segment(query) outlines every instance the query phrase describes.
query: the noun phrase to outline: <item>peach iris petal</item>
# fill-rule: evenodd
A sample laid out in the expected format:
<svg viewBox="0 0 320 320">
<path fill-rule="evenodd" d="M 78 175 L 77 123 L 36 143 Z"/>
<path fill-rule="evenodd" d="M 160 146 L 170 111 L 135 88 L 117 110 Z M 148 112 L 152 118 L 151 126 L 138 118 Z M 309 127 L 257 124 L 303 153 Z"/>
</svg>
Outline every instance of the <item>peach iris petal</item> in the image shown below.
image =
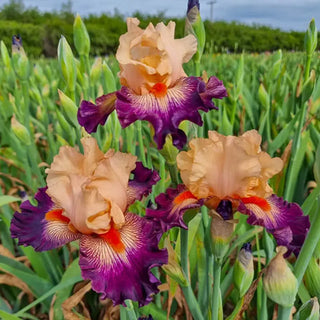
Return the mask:
<svg viewBox="0 0 320 320">
<path fill-rule="evenodd" d="M 257 131 L 251 130 L 239 137 L 229 136 L 224 136 L 214 131 L 209 132 L 209 139 L 200 138 L 191 140 L 189 145 L 191 149 L 187 152 L 181 152 L 177 158 L 177 164 L 183 181 L 190 191 L 198 198 L 206 198 L 210 196 L 214 196 L 220 199 L 226 198 L 255 196 L 264 198 L 272 194 L 272 190 L 268 183 L 268 179 L 280 171 L 283 165 L 281 158 L 272 158 L 260 149 L 261 138 Z"/>
<path fill-rule="evenodd" d="M 104 233 L 108 231 L 112 221 L 118 228 L 125 222 L 124 213 L 127 206 L 127 190 L 130 173 L 135 167 L 136 156 L 125 154 L 111 150 L 105 154 L 100 151 L 94 138 L 90 137 L 81 139 L 84 149 L 84 154 L 79 153 L 76 149 L 69 147 L 62 147 L 58 155 L 55 157 L 50 169 L 47 169 L 47 193 L 54 201 L 59 206 L 64 209 L 64 215 L 70 219 L 70 222 L 74 228 L 84 234 L 97 233 Z"/>
<path fill-rule="evenodd" d="M 145 30 L 139 27 L 139 20 L 135 18 L 128 18 L 127 21 L 128 32 L 120 37 L 120 44 L 116 56 L 120 66 L 120 73 L 119 75 L 121 84 L 130 88 L 137 94 L 147 94 L 152 87 L 158 83 L 163 83 L 168 87 L 173 86 L 178 79 L 186 75 L 181 65 L 191 59 L 197 48 L 197 43 L 196 39 L 192 34 L 182 39 L 174 39 L 175 23 L 171 21 L 166 27 L 163 23 L 157 24 L 155 28 L 151 22 Z"/>
</svg>

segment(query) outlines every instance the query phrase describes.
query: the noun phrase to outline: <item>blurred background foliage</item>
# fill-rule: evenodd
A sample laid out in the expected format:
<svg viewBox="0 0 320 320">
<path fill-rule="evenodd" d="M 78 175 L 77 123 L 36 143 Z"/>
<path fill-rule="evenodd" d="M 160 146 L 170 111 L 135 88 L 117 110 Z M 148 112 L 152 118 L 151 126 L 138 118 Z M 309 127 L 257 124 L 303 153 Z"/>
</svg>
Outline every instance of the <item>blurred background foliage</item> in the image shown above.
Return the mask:
<svg viewBox="0 0 320 320">
<path fill-rule="evenodd" d="M 41 12 L 36 8 L 26 8 L 21 0 L 11 0 L 0 8 L 0 30 L 1 38 L 7 46 L 11 43 L 12 34 L 20 34 L 24 42 L 28 55 L 36 58 L 42 55 L 46 57 L 55 57 L 57 46 L 62 33 L 73 48 L 72 26 L 74 17 L 71 0 L 64 4 L 59 12 Z M 230 23 L 221 21 L 213 22 L 206 20 L 205 25 L 207 41 L 206 52 L 240 52 L 244 50 L 248 52 L 258 52 L 271 51 L 279 49 L 291 51 L 303 51 L 304 33 L 295 31 L 287 32 L 260 25 L 246 25 L 235 22 Z M 119 36 L 126 31 L 125 17 L 115 11 L 114 13 L 102 13 L 98 15 L 90 15 L 83 18 L 90 36 L 92 47 L 91 54 L 95 56 L 108 55 L 114 53 L 118 45 Z M 155 16 L 145 15 L 137 12 L 133 15 L 140 19 L 142 28 L 150 22 L 157 23 L 163 20 L 166 24 L 169 20 L 173 20 L 177 23 L 176 34 L 178 38 L 183 37 L 185 18 L 167 18 L 160 12 Z"/>
</svg>

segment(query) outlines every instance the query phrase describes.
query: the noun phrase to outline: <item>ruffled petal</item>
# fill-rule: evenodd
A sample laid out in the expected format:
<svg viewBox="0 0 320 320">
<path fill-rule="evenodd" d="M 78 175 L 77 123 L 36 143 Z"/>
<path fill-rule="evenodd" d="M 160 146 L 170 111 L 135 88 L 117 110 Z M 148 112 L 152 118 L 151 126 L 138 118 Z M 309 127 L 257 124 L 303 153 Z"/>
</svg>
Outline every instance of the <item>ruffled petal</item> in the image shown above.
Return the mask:
<svg viewBox="0 0 320 320">
<path fill-rule="evenodd" d="M 166 264 L 168 260 L 168 255 L 166 250 L 159 250 L 158 243 L 162 234 L 155 226 L 155 222 L 151 219 L 144 218 L 131 213 L 127 213 L 125 225 L 117 230 L 112 228 L 107 234 L 96 236 L 83 236 L 80 241 L 80 259 L 79 263 L 82 271 L 83 278 L 91 280 L 93 290 L 102 294 L 101 299 L 109 298 L 112 299 L 114 304 L 124 304 L 124 299 L 130 299 L 139 302 L 140 307 L 150 302 L 153 294 L 157 293 L 160 282 L 151 272 L 152 268 Z"/>
<path fill-rule="evenodd" d="M 163 232 L 165 232 L 172 228 L 176 226 L 187 229 L 187 227 L 183 220 L 183 216 L 186 210 L 191 209 L 199 208 L 203 204 L 203 200 L 197 199 L 191 192 L 187 190 L 185 186 L 181 184 L 176 189 L 172 188 L 167 188 L 166 193 L 162 193 L 156 197 L 157 209 L 153 209 L 149 208 L 146 209 L 146 216 L 154 218 L 158 221 Z"/>
<path fill-rule="evenodd" d="M 85 100 L 82 101 L 78 110 L 77 118 L 80 125 L 83 126 L 88 133 L 96 132 L 99 124 L 104 125 L 108 117 L 113 111 L 115 107 L 116 96 L 116 92 L 101 96 L 96 99 L 96 105 L 90 102 Z"/>
<path fill-rule="evenodd" d="M 133 203 L 137 200 L 141 200 L 143 196 L 147 196 L 152 190 L 152 186 L 156 184 L 160 179 L 160 177 L 157 171 L 149 169 L 144 167 L 141 162 L 136 162 L 136 168 L 131 172 L 134 176 L 132 180 L 129 181 L 127 192 L 128 204 L 129 205 Z"/>
<path fill-rule="evenodd" d="M 14 238 L 18 238 L 18 245 L 31 246 L 37 251 L 44 251 L 53 249 L 80 238 L 80 234 L 76 232 L 71 231 L 69 227 L 69 219 L 62 215 L 62 209 L 57 209 L 51 199 L 46 193 L 46 188 L 40 188 L 36 194 L 35 197 L 39 205 L 34 206 L 28 201 L 23 202 L 20 207 L 21 209 L 21 213 L 15 212 L 11 222 L 11 236 Z"/>
<path fill-rule="evenodd" d="M 147 120 L 152 124 L 155 130 L 154 140 L 160 150 L 163 146 L 167 135 L 171 134 L 173 138 L 173 144 L 178 148 L 182 148 L 186 141 L 186 136 L 184 132 L 178 128 L 179 124 L 184 120 L 188 120 L 199 125 L 203 124 L 201 117 L 198 111 L 201 110 L 207 112 L 212 109 L 218 109 L 210 99 L 215 98 L 221 99 L 227 95 L 227 94 L 222 82 L 213 77 L 210 78 L 207 84 L 200 78 L 194 77 L 183 77 L 174 86 L 166 89 L 161 86 L 156 87 L 154 93 L 149 93 L 141 95 L 135 94 L 133 90 L 124 86 L 117 93 L 117 97 L 116 108 L 119 120 L 123 128 L 138 120 Z"/>
<path fill-rule="evenodd" d="M 257 225 L 264 226 L 267 230 L 269 232 L 273 234 L 276 240 L 278 245 L 285 246 L 288 248 L 287 255 L 293 252 L 297 255 L 299 252 L 303 243 L 310 226 L 309 217 L 303 215 L 303 212 L 297 203 L 289 203 L 274 194 L 265 199 L 256 197 L 242 198 L 238 210 L 241 212 L 249 215 L 247 222 L 252 225 Z"/>
</svg>

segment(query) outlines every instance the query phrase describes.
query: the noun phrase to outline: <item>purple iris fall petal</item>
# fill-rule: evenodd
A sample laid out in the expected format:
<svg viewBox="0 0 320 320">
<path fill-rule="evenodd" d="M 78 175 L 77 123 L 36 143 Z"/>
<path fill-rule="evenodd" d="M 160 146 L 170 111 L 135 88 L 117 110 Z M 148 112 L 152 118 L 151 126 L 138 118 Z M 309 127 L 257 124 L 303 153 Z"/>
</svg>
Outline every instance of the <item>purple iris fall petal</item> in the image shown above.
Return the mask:
<svg viewBox="0 0 320 320">
<path fill-rule="evenodd" d="M 289 203 L 274 194 L 264 200 L 269 206 L 267 210 L 253 203 L 240 203 L 238 210 L 241 212 L 249 215 L 247 222 L 252 225 L 257 225 L 264 226 L 275 238 L 278 245 L 286 246 L 288 249 L 287 255 L 293 252 L 298 255 L 310 226 L 309 217 L 303 215 L 303 212 L 297 203 Z"/>
<path fill-rule="evenodd" d="M 132 204 L 135 200 L 141 200 L 143 196 L 147 196 L 152 190 L 152 186 L 157 183 L 161 179 L 157 171 L 149 169 L 144 167 L 141 162 L 136 162 L 136 168 L 131 172 L 134 176 L 132 180 L 129 180 L 127 193 L 128 195 L 128 205 Z"/>
<path fill-rule="evenodd" d="M 116 96 L 116 92 L 101 96 L 96 99 L 96 105 L 90 102 L 85 100 L 82 101 L 78 110 L 78 114 L 77 115 L 79 124 L 85 128 L 88 133 L 96 132 L 99 124 L 104 125 L 108 117 L 113 111 L 115 107 Z"/>
<path fill-rule="evenodd" d="M 182 185 L 178 185 L 176 189 L 172 188 L 167 188 L 166 193 L 162 193 L 156 197 L 157 209 L 153 209 L 149 208 L 146 209 L 146 216 L 151 217 L 157 220 L 163 232 L 165 232 L 172 228 L 176 226 L 187 229 L 187 227 L 183 220 L 183 216 L 186 210 L 191 209 L 199 208 L 203 204 L 203 200 L 199 200 L 194 197 L 191 192 L 187 190 L 185 186 L 181 184 Z"/>
<path fill-rule="evenodd" d="M 151 219 L 143 218 L 131 213 L 127 213 L 125 225 L 118 230 L 124 247 L 122 250 L 109 243 L 103 238 L 98 236 L 94 237 L 84 235 L 80 241 L 80 259 L 79 263 L 82 271 L 83 278 L 91 280 L 93 290 L 102 294 L 101 299 L 108 298 L 112 299 L 114 304 L 124 304 L 124 299 L 130 299 L 134 301 L 138 301 L 140 306 L 142 306 L 150 302 L 153 294 L 157 293 L 160 282 L 152 273 L 150 269 L 167 263 L 168 259 L 168 255 L 165 249 L 159 250 L 158 243 L 162 233 L 157 227 L 156 223 Z"/>
<path fill-rule="evenodd" d="M 214 98 L 221 99 L 227 95 L 226 90 L 221 81 L 214 77 L 211 77 L 206 84 L 201 78 L 195 77 L 186 77 L 181 79 L 172 87 L 168 88 L 166 94 L 162 96 L 156 96 L 152 93 L 142 95 L 138 95 L 129 88 L 124 86 L 117 92 L 116 110 L 118 115 L 119 120 L 123 128 L 138 120 L 144 120 L 148 121 L 153 125 L 155 132 L 154 139 L 159 149 L 163 147 L 167 135 L 171 134 L 173 138 L 173 144 L 178 148 L 182 148 L 186 141 L 186 136 L 184 132 L 178 128 L 179 124 L 184 120 L 188 120 L 198 125 L 203 125 L 199 110 L 207 112 L 212 109 L 218 109 L 211 100 Z"/>
<path fill-rule="evenodd" d="M 60 212 L 56 208 L 50 197 L 46 194 L 46 188 L 40 188 L 36 194 L 35 197 L 39 205 L 34 206 L 28 201 L 23 202 L 20 207 L 21 209 L 21 213 L 15 212 L 11 222 L 10 230 L 12 238 L 18 238 L 18 245 L 31 246 L 37 251 L 42 251 L 54 249 L 79 238 L 81 234 L 70 231 L 68 227 L 68 223 L 63 216 L 60 221 L 57 218 L 53 219 L 47 219 L 46 216 L 49 212 Z"/>
</svg>

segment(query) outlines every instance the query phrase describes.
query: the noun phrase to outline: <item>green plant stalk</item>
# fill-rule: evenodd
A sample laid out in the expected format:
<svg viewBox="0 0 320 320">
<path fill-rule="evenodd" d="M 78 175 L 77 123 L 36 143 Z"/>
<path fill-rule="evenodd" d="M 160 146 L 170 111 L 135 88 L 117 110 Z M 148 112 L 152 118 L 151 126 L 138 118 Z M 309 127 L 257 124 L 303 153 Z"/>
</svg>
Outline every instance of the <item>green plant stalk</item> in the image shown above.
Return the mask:
<svg viewBox="0 0 320 320">
<path fill-rule="evenodd" d="M 318 195 L 318 204 L 317 209 L 312 222 L 311 221 L 311 226 L 307 236 L 305 240 L 294 267 L 294 273 L 296 277 L 298 282 L 298 287 L 302 280 L 304 274 L 309 263 L 313 253 L 320 239 L 320 232 L 319 234 L 320 226 L 320 217 L 319 206 L 320 198 Z M 291 312 L 291 307 L 279 307 L 279 315 L 278 320 L 288 320 Z"/>
<path fill-rule="evenodd" d="M 301 143 L 301 134 L 302 130 L 305 120 L 307 109 L 307 103 L 304 103 L 303 107 L 302 105 L 302 110 L 301 115 L 299 119 L 298 128 L 296 129 L 296 133 L 293 141 L 292 152 L 292 156 L 288 170 L 286 183 L 286 187 L 284 193 L 284 199 L 290 202 L 292 201 L 296 184 L 295 181 L 296 177 L 295 176 L 295 164 L 297 161 L 299 150 Z"/>
<path fill-rule="evenodd" d="M 237 316 L 241 309 L 244 303 L 244 297 L 242 297 L 237 303 L 232 313 L 231 314 L 226 320 L 234 320 Z"/>
<path fill-rule="evenodd" d="M 204 320 L 204 318 L 201 311 L 198 303 L 192 289 L 189 281 L 188 280 L 188 284 L 186 287 L 182 287 L 182 290 L 184 294 L 186 300 L 191 313 L 194 319 L 195 320 Z"/>
<path fill-rule="evenodd" d="M 221 302 L 221 293 L 220 289 L 221 275 L 221 266 L 222 268 L 221 262 L 217 259 L 215 257 L 214 266 L 214 276 L 213 293 L 212 300 L 213 306 L 212 311 L 212 315 L 211 320 L 216 320 L 220 319 L 219 314 L 219 310 Z"/>
</svg>

